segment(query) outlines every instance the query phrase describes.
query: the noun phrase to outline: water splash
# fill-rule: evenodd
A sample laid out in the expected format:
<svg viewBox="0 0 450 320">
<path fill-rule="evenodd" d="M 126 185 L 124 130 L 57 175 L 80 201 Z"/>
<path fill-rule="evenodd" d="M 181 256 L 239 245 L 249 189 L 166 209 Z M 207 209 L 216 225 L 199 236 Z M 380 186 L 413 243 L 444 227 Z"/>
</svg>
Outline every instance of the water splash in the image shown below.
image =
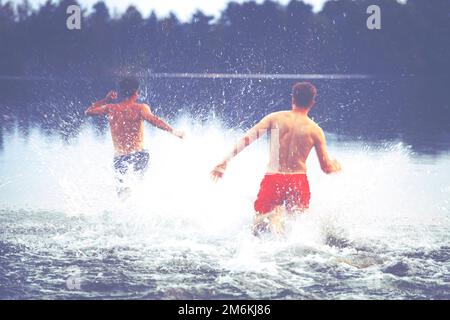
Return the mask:
<svg viewBox="0 0 450 320">
<path fill-rule="evenodd" d="M 112 164 L 112 145 L 108 135 L 99 137 L 88 125 L 69 143 L 33 131 L 25 141 L 18 133 L 6 137 L 4 150 L 0 157 L 1 258 L 3 297 L 20 297 L 87 298 L 91 297 L 136 298 L 340 298 L 394 297 L 450 297 L 448 273 L 450 216 L 449 203 L 450 157 L 431 159 L 414 156 L 407 146 L 401 144 L 369 145 L 353 142 L 339 142 L 330 136 L 331 151 L 345 165 L 343 174 L 328 176 L 321 173 L 314 154 L 308 161 L 312 196 L 310 213 L 289 219 L 286 237 L 254 238 L 250 232 L 254 200 L 268 159 L 266 142 L 261 141 L 247 149 L 231 163 L 223 181 L 215 185 L 209 178 L 209 171 L 229 150 L 241 131 L 226 129 L 216 120 L 202 125 L 186 117 L 179 120 L 177 126 L 186 129 L 188 136 L 184 142 L 162 132 L 147 129 L 146 145 L 151 155 L 150 166 L 143 181 L 135 181 L 133 194 L 126 202 L 119 201 L 115 194 Z M 77 273 L 76 291 L 66 287 L 71 274 L 65 271 L 76 269 Z"/>
</svg>

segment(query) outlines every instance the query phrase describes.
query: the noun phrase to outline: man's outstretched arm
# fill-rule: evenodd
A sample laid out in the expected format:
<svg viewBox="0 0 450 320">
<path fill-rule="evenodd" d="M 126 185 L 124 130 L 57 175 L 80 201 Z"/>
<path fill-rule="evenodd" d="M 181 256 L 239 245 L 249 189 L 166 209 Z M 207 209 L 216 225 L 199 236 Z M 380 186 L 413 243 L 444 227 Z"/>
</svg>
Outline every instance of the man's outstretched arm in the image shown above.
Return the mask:
<svg viewBox="0 0 450 320">
<path fill-rule="evenodd" d="M 322 129 L 319 127 L 317 133 L 315 137 L 315 147 L 318 158 L 322 171 L 329 174 L 340 171 L 341 167 L 340 163 L 336 160 L 332 160 L 327 152 L 326 141 L 324 133 Z"/>
<path fill-rule="evenodd" d="M 89 116 L 106 115 L 108 111 L 107 110 L 107 104 L 113 100 L 117 99 L 117 93 L 114 91 L 110 91 L 104 99 L 98 101 L 93 103 L 85 112 L 85 114 Z"/>
<path fill-rule="evenodd" d="M 271 122 L 272 116 L 268 115 L 259 122 L 246 133 L 234 146 L 231 153 L 228 154 L 223 161 L 214 168 L 211 173 L 213 180 L 217 180 L 222 178 L 227 166 L 228 162 L 247 147 L 262 136 L 263 136 L 266 131 L 270 129 L 272 125 Z"/>
<path fill-rule="evenodd" d="M 169 132 L 182 139 L 184 138 L 184 132 L 182 131 L 176 130 L 171 127 L 171 126 L 161 119 L 153 114 L 151 111 L 150 107 L 148 105 L 142 104 L 141 114 L 143 118 L 144 119 L 154 126 L 158 128 L 166 131 Z"/>
</svg>

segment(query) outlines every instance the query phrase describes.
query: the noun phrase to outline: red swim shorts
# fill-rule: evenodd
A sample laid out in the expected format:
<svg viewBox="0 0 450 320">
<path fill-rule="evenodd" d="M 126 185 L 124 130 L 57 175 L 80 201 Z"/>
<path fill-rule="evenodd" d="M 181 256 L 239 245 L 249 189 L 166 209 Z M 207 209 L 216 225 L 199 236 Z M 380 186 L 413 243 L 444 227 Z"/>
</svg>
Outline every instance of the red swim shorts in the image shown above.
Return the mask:
<svg viewBox="0 0 450 320">
<path fill-rule="evenodd" d="M 261 183 L 257 199 L 254 204 L 255 211 L 260 214 L 265 214 L 273 211 L 275 207 L 285 204 L 287 211 L 303 210 L 309 207 L 310 191 L 308 180 L 306 174 L 266 174 Z"/>
</svg>

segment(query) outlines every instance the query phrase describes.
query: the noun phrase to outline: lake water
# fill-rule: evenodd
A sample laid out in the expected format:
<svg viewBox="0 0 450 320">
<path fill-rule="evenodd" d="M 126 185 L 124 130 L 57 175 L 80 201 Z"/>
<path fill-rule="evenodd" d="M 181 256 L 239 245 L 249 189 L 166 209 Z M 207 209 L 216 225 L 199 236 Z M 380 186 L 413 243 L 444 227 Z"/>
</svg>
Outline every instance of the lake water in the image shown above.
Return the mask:
<svg viewBox="0 0 450 320">
<path fill-rule="evenodd" d="M 93 298 L 188 299 L 450 299 L 450 148 L 439 146 L 439 154 L 419 153 L 404 143 L 395 140 L 372 142 L 329 134 L 330 153 L 341 161 L 344 169 L 340 174 L 328 176 L 321 173 L 314 153 L 308 161 L 312 196 L 310 209 L 306 214 L 288 219 L 286 236 L 255 238 L 250 231 L 254 201 L 267 161 L 266 142 L 261 140 L 247 149 L 231 163 L 224 179 L 216 184 L 209 179 L 209 171 L 229 150 L 242 131 L 227 129 L 218 121 L 198 122 L 181 117 L 176 124 L 187 131 L 188 137 L 183 142 L 165 133 L 147 128 L 146 146 L 151 154 L 150 166 L 143 181 L 135 181 L 132 196 L 126 201 L 119 201 L 115 194 L 112 164 L 113 148 L 108 134 L 100 134 L 89 124 L 83 125 L 75 136 L 63 138 L 32 128 L 25 134 L 15 127 L 3 133 L 3 144 L 0 154 L 0 299 L 89 299 Z"/>
</svg>

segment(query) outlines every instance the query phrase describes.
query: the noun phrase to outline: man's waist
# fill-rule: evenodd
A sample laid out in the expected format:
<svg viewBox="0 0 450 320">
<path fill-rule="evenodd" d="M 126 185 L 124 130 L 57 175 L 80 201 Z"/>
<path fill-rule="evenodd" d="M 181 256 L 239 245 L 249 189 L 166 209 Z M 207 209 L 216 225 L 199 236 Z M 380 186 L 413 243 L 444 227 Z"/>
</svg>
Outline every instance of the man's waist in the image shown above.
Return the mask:
<svg viewBox="0 0 450 320">
<path fill-rule="evenodd" d="M 291 175 L 307 175 L 307 172 L 303 170 L 301 171 L 290 172 L 276 171 L 269 171 L 264 175 L 282 175 L 286 176 Z"/>
</svg>

